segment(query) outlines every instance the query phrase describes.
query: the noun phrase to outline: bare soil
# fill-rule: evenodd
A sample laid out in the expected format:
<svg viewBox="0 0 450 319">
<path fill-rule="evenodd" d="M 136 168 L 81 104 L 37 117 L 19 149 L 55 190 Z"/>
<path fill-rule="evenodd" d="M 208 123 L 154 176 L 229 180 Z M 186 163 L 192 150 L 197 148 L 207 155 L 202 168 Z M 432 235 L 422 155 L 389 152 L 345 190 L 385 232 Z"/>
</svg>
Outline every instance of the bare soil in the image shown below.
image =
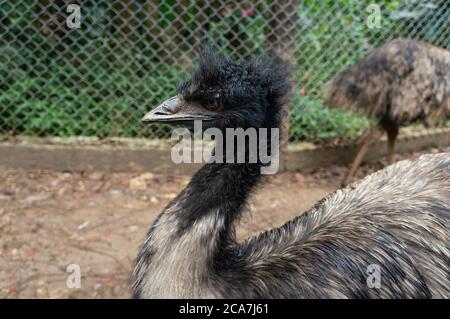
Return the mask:
<svg viewBox="0 0 450 319">
<path fill-rule="evenodd" d="M 0 169 L 0 298 L 130 298 L 130 276 L 135 256 L 149 226 L 160 211 L 189 181 L 190 176 L 169 176 L 150 173 L 143 174 L 125 173 L 106 174 L 99 173 L 40 171 L 25 171 Z M 321 169 L 312 174 L 285 173 L 270 177 L 251 199 L 251 212 L 246 214 L 238 226 L 238 236 L 240 240 L 256 234 L 263 230 L 279 226 L 310 208 L 319 200 L 339 187 L 339 183 L 348 168 L 334 166 Z M 66 267 L 71 264 L 79 265 L 81 272 L 81 288 L 67 288 L 66 281 L 69 274 Z M 363 166 L 358 172 L 357 179 L 385 166 L 384 160 L 370 165 Z M 420 154 L 411 154 L 397 159 L 416 157 Z M 428 152 L 445 151 L 433 149 Z"/>
</svg>

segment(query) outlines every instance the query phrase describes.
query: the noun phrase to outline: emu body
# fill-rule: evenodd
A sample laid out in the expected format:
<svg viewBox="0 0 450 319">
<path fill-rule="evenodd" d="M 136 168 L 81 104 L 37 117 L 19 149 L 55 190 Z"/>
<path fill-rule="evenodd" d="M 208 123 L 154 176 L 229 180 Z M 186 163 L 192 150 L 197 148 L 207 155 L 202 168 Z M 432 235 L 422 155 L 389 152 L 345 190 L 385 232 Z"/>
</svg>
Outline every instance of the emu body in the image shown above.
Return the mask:
<svg viewBox="0 0 450 319">
<path fill-rule="evenodd" d="M 399 162 L 366 178 L 356 185 L 340 190 L 326 198 L 309 211 L 277 229 L 270 230 L 243 243 L 237 243 L 234 234 L 234 219 L 246 203 L 224 201 L 215 208 L 207 198 L 212 195 L 220 202 L 220 194 L 214 195 L 213 191 L 224 191 L 217 185 L 204 184 L 205 169 L 196 174 L 191 183 L 154 223 L 139 256 L 134 276 L 134 295 L 140 298 L 431 298 L 450 298 L 449 268 L 450 252 L 449 220 L 450 216 L 450 154 L 424 155 L 419 160 Z M 238 181 L 242 174 L 236 165 L 234 175 L 225 167 L 210 181 L 235 192 L 245 193 Z M 368 269 L 371 264 L 380 266 L 381 285 L 379 289 L 367 287 Z M 225 173 L 229 177 L 225 185 L 220 182 Z"/>
<path fill-rule="evenodd" d="M 261 181 L 261 162 L 236 164 L 224 163 L 210 163 L 201 168 L 186 187 L 161 213 L 152 225 L 140 250 L 133 275 L 133 293 L 135 298 L 413 298 L 450 297 L 449 251 L 450 187 L 450 154 L 425 155 L 414 161 L 403 161 L 367 177 L 357 184 L 338 191 L 319 202 L 315 207 L 279 228 L 267 231 L 242 243 L 236 241 L 234 226 L 245 210 L 248 197 Z M 169 112 L 167 104 L 163 104 L 145 117 L 146 121 L 160 121 L 165 114 L 174 121 L 191 119 L 201 114 L 210 124 L 224 131 L 226 127 L 279 127 L 283 103 L 290 90 L 288 67 L 280 61 L 269 59 L 235 62 L 206 52 L 202 57 L 199 70 L 178 89 L 178 105 L 170 108 L 176 112 Z M 381 285 L 378 289 L 368 286 L 368 269 L 374 265 L 380 269 Z M 220 97 L 221 101 L 210 101 L 206 96 Z"/>
<path fill-rule="evenodd" d="M 343 184 L 348 184 L 368 149 L 370 143 L 385 131 L 388 136 L 388 161 L 391 165 L 394 161 L 394 147 L 399 127 L 417 121 L 422 121 L 428 126 L 433 126 L 440 120 L 450 116 L 450 52 L 423 42 L 405 39 L 395 39 L 378 48 L 339 74 L 327 84 L 324 91 L 325 99 L 329 105 L 361 112 L 377 118 L 379 122 L 378 127 L 368 134 Z"/>
</svg>

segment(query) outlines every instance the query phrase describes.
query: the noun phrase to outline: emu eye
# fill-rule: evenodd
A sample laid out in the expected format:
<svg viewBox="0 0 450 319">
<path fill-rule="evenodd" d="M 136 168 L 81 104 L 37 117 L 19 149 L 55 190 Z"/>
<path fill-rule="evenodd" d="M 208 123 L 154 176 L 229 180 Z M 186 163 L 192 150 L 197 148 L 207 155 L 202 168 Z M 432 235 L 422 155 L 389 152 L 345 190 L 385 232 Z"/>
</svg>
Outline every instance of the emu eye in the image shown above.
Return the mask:
<svg viewBox="0 0 450 319">
<path fill-rule="evenodd" d="M 217 100 L 211 99 L 213 100 L 207 100 L 205 104 L 205 106 L 208 110 L 212 111 L 216 111 L 220 109 L 221 108 L 220 105 Z"/>
</svg>

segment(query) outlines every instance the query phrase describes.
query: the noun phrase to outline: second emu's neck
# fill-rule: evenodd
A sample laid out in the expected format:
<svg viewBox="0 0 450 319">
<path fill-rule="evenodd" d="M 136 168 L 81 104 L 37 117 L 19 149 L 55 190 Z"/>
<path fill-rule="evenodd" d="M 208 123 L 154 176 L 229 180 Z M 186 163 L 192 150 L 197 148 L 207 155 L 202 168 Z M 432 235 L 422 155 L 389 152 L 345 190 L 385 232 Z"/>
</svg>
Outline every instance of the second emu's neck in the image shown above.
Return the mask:
<svg viewBox="0 0 450 319">
<path fill-rule="evenodd" d="M 215 263 L 225 249 L 235 243 L 234 223 L 244 209 L 248 198 L 251 192 L 260 180 L 262 164 L 258 162 L 237 164 L 227 163 L 216 163 L 206 164 L 195 174 L 187 187 L 167 206 L 154 223 L 148 234 L 140 255 L 135 273 L 134 291 L 137 297 L 148 298 L 197 298 L 220 297 L 214 288 L 214 283 L 219 275 L 215 270 Z"/>
</svg>

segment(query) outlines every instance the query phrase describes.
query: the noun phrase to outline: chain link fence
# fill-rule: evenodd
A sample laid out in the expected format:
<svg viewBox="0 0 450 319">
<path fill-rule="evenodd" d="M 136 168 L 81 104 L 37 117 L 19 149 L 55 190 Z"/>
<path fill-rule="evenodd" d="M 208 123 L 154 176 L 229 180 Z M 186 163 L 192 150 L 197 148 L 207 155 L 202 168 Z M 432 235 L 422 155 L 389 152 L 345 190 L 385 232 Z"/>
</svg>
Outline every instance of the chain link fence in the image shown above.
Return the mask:
<svg viewBox="0 0 450 319">
<path fill-rule="evenodd" d="M 291 141 L 356 134 L 367 126 L 368 120 L 360 116 L 327 108 L 320 96 L 323 84 L 346 66 L 364 55 L 373 48 L 395 37 L 406 37 L 420 39 L 450 50 L 450 0 L 366 1 L 336 0 L 310 1 L 290 0 L 272 1 L 103 0 L 68 1 L 60 0 L 0 0 L 0 134 L 16 134 L 38 136 L 87 136 L 110 137 L 114 136 L 164 138 L 170 136 L 170 128 L 163 126 L 143 127 L 139 121 L 143 114 L 166 98 L 173 95 L 176 84 L 192 66 L 201 45 L 208 41 L 216 46 L 217 50 L 237 58 L 244 58 L 266 52 L 276 52 L 291 62 L 295 69 L 295 92 L 291 107 L 290 134 Z"/>
</svg>

